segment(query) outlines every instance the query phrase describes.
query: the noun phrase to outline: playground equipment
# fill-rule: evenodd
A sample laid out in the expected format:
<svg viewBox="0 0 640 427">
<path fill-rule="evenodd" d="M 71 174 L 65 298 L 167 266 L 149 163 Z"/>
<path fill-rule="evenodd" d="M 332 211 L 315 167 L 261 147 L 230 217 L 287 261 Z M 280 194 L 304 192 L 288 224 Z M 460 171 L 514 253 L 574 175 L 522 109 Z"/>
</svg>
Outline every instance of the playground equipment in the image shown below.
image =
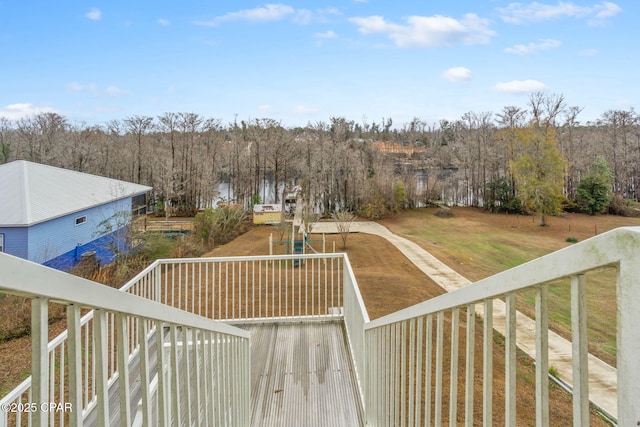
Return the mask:
<svg viewBox="0 0 640 427">
<path fill-rule="evenodd" d="M 286 248 L 286 254 L 305 254 L 307 250 L 315 254 L 326 253 L 326 240 L 324 232 L 321 239 L 312 240 L 307 230 L 312 228 L 305 224 L 306 217 L 303 215 L 305 208 L 305 202 L 302 196 L 301 187 L 297 186 L 290 190 L 283 190 L 283 210 L 289 212 L 294 211 L 294 215 L 293 220 L 285 220 L 283 221 L 292 225 L 287 230 L 287 240 L 273 240 L 273 234 L 270 234 L 269 241 L 269 254 L 274 255 L 273 244 L 284 244 Z M 316 251 L 311 244 L 322 242 L 322 252 Z M 302 261 L 298 262 L 294 262 L 294 266 L 298 266 Z M 301 235 L 301 238 L 296 238 L 295 235 Z M 334 248 L 333 252 L 335 252 L 335 241 Z"/>
<path fill-rule="evenodd" d="M 273 233 L 270 234 L 269 239 L 269 254 L 274 256 L 274 244 L 286 245 L 286 254 L 305 254 L 307 250 L 315 254 L 326 253 L 326 238 L 324 232 L 322 235 L 322 239 L 310 239 L 310 235 L 306 233 L 302 233 L 302 239 L 296 239 L 291 237 L 296 233 L 289 231 L 288 234 L 287 239 L 283 240 L 273 240 Z M 312 247 L 311 243 L 322 243 L 322 252 L 317 251 Z"/>
</svg>

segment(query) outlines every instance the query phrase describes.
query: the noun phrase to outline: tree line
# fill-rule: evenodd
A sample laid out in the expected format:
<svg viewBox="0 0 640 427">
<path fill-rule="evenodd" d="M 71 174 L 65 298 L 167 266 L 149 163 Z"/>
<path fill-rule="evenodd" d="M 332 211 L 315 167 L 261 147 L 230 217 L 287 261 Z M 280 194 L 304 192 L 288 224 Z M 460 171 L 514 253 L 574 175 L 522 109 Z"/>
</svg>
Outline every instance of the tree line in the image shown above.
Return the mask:
<svg viewBox="0 0 640 427">
<path fill-rule="evenodd" d="M 159 211 L 170 209 L 176 214 L 189 214 L 223 200 L 248 208 L 258 202 L 281 203 L 284 189 L 299 188 L 305 198 L 324 216 L 343 209 L 371 217 L 379 217 L 390 211 L 424 205 L 433 202 L 469 206 L 482 206 L 491 210 L 524 209 L 551 214 L 560 206 L 577 206 L 580 199 L 580 184 L 586 176 L 592 177 L 598 160 L 610 173 L 609 192 L 621 198 L 640 200 L 640 136 L 639 115 L 633 110 L 607 110 L 598 120 L 584 123 L 580 121 L 581 108 L 567 105 L 563 96 L 532 93 L 525 107 L 506 106 L 499 112 L 467 112 L 457 120 L 429 123 L 417 117 L 397 127 L 390 118 L 370 122 L 365 118 L 358 122 L 342 117 L 310 123 L 303 127 L 288 127 L 280 121 L 268 118 L 237 120 L 227 123 L 195 113 L 166 113 L 160 116 L 131 116 L 98 125 L 74 123 L 58 113 L 43 113 L 15 120 L 0 118 L 0 163 L 22 159 L 147 185 L 154 188 L 152 202 Z M 549 196 L 554 203 L 543 202 Z"/>
</svg>

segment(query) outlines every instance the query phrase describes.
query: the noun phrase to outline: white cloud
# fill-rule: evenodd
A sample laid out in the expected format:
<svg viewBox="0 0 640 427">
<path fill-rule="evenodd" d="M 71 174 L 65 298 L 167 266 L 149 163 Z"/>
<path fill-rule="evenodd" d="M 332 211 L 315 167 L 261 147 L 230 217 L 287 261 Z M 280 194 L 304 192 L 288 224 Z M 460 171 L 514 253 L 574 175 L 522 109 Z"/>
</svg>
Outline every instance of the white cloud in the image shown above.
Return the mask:
<svg viewBox="0 0 640 427">
<path fill-rule="evenodd" d="M 95 8 L 85 14 L 85 17 L 89 19 L 94 21 L 98 21 L 102 19 L 101 18 L 102 13 L 99 9 Z"/>
<path fill-rule="evenodd" d="M 87 93 L 94 96 L 114 96 L 127 95 L 131 92 L 124 90 L 112 85 L 103 90 L 98 88 L 95 84 L 82 84 L 75 82 L 67 84 L 66 88 L 67 92 L 76 93 Z"/>
<path fill-rule="evenodd" d="M 407 23 L 404 25 L 388 22 L 382 16 L 356 17 L 349 20 L 358 26 L 360 33 L 367 35 L 377 33 L 386 34 L 398 47 L 431 46 L 447 46 L 455 44 L 463 44 L 467 45 L 488 43 L 495 34 L 489 27 L 489 21 L 481 18 L 474 14 L 467 14 L 460 20 L 439 15 L 429 16 L 412 16 L 406 19 Z"/>
<path fill-rule="evenodd" d="M 442 73 L 442 77 L 449 81 L 454 83 L 463 82 L 467 82 L 471 80 L 472 76 L 471 70 L 465 67 L 454 67 L 447 70 Z"/>
<path fill-rule="evenodd" d="M 268 4 L 264 6 L 251 9 L 245 9 L 234 12 L 231 12 L 208 21 L 198 21 L 194 24 L 202 26 L 215 27 L 225 22 L 235 21 L 256 22 L 274 22 L 289 19 L 293 22 L 300 25 L 306 25 L 312 22 L 330 22 L 333 17 L 341 15 L 340 10 L 334 7 L 329 7 L 315 10 L 303 9 L 295 9 L 290 6 L 282 4 Z"/>
<path fill-rule="evenodd" d="M 532 42 L 525 45 L 521 44 L 505 49 L 505 52 L 522 56 L 527 55 L 533 54 L 539 52 L 548 50 L 559 47 L 563 44 L 561 41 L 550 39 L 541 39 L 537 42 Z"/>
<path fill-rule="evenodd" d="M 333 31 L 332 30 L 328 30 L 328 31 L 321 33 L 315 33 L 314 36 L 315 38 L 320 39 L 330 39 L 337 38 L 337 34 Z"/>
<path fill-rule="evenodd" d="M 319 110 L 317 108 L 302 106 L 303 105 L 298 105 L 293 107 L 293 113 L 296 115 L 302 115 L 302 116 L 306 115 L 310 115 L 318 113 Z"/>
<path fill-rule="evenodd" d="M 599 54 L 599 51 L 595 49 L 586 49 L 579 52 L 580 57 L 581 56 L 587 56 L 587 57 L 591 56 L 595 56 Z"/>
<path fill-rule="evenodd" d="M 196 23 L 199 25 L 214 27 L 219 25 L 224 22 L 233 21 L 264 22 L 268 22 L 279 21 L 290 15 L 294 14 L 294 9 L 289 6 L 281 4 L 268 4 L 264 6 L 252 9 L 245 9 L 234 12 L 230 12 L 224 15 L 217 17 L 210 21 L 198 22 Z"/>
<path fill-rule="evenodd" d="M 170 21 L 169 20 L 160 18 L 160 19 L 157 20 L 157 23 L 162 26 L 168 26 L 170 25 Z"/>
<path fill-rule="evenodd" d="M 604 19 L 612 17 L 622 12 L 622 8 L 616 4 L 611 2 L 603 2 L 602 4 L 595 6 L 597 12 L 595 16 L 596 19 Z"/>
<path fill-rule="evenodd" d="M 75 82 L 71 82 L 73 83 L 69 83 L 66 87 L 67 92 L 77 93 L 86 90 L 86 86 Z"/>
<path fill-rule="evenodd" d="M 43 113 L 56 112 L 56 110 L 52 108 L 44 106 L 37 106 L 33 104 L 29 103 L 18 103 L 12 104 L 0 108 L 0 117 L 4 117 L 10 120 L 18 120 L 22 118 Z"/>
<path fill-rule="evenodd" d="M 590 18 L 590 23 L 594 24 L 616 15 L 623 10 L 617 4 L 605 1 L 592 6 L 579 6 L 569 2 L 560 1 L 556 4 L 546 4 L 535 2 L 527 4 L 521 3 L 511 3 L 506 7 L 497 9 L 500 16 L 503 21 L 514 24 L 520 24 L 528 22 L 536 22 L 564 18 Z"/>
<path fill-rule="evenodd" d="M 114 96 L 127 95 L 130 93 L 127 91 L 119 88 L 115 86 L 110 86 L 105 89 L 104 94 L 110 96 Z"/>
<path fill-rule="evenodd" d="M 535 80 L 527 79 L 529 80 L 516 80 L 508 82 L 501 82 L 496 84 L 494 88 L 499 92 L 516 93 L 528 93 L 547 90 L 548 88 L 545 84 L 539 81 Z"/>
<path fill-rule="evenodd" d="M 262 113 L 264 114 L 271 113 L 273 110 L 272 106 L 268 105 L 269 104 L 265 104 L 258 106 L 258 110 Z"/>
</svg>

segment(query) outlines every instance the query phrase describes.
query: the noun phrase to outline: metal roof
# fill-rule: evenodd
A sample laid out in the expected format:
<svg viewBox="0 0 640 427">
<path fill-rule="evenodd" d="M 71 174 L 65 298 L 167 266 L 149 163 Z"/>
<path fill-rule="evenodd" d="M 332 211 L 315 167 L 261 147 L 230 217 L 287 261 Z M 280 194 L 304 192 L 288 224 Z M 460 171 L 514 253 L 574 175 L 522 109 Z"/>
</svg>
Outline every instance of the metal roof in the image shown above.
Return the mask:
<svg viewBox="0 0 640 427">
<path fill-rule="evenodd" d="M 145 193 L 151 190 L 151 187 L 31 162 L 20 160 L 0 165 L 0 226 L 28 226 L 124 198 Z"/>
</svg>

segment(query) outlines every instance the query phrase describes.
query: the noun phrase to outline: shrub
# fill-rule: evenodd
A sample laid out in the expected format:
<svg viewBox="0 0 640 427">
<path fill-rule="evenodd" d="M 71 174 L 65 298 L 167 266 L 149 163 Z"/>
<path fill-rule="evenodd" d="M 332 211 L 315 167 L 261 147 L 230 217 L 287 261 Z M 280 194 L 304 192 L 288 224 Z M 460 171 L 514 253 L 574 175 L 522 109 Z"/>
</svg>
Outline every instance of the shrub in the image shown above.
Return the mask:
<svg viewBox="0 0 640 427">
<path fill-rule="evenodd" d="M 385 204 L 385 201 L 381 194 L 375 193 L 367 202 L 362 205 L 358 213 L 362 216 L 368 219 L 380 219 L 384 218 L 387 213 L 387 208 Z"/>
<path fill-rule="evenodd" d="M 566 242 L 571 243 L 577 243 L 578 241 L 578 239 L 574 237 L 567 237 L 566 240 Z"/>
<path fill-rule="evenodd" d="M 448 207 L 440 206 L 437 211 L 433 214 L 441 218 L 449 218 L 453 217 L 453 211 Z"/>
<path fill-rule="evenodd" d="M 627 217 L 635 217 L 640 216 L 640 210 L 632 206 L 631 201 L 625 199 L 620 195 L 614 195 L 609 205 L 608 210 L 609 214 L 617 215 Z"/>
<path fill-rule="evenodd" d="M 210 249 L 215 244 L 223 244 L 231 240 L 241 233 L 243 223 L 247 217 L 246 212 L 240 206 L 224 206 L 214 209 L 209 207 L 195 216 L 193 223 L 193 234 L 198 242 Z"/>
<path fill-rule="evenodd" d="M 598 157 L 592 165 L 590 173 L 583 177 L 580 182 L 577 191 L 577 199 L 578 203 L 583 210 L 590 215 L 594 215 L 602 213 L 611 202 L 611 188 L 613 176 L 604 158 Z"/>
</svg>

